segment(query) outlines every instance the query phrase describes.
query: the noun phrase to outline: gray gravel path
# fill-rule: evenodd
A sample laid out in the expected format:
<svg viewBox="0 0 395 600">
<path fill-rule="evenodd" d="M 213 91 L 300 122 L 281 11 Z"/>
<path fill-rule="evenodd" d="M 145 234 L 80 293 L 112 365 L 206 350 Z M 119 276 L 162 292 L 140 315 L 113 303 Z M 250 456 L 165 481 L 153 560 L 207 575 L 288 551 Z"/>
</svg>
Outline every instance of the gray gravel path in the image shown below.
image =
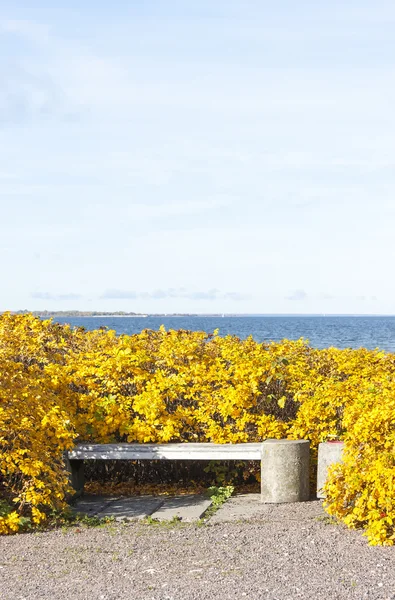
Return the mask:
<svg viewBox="0 0 395 600">
<path fill-rule="evenodd" d="M 351 531 L 329 523 L 322 515 L 319 501 L 287 505 L 276 505 L 257 511 L 242 523 L 240 515 L 211 520 L 210 524 L 200 527 L 193 524 L 151 525 L 139 522 L 110 524 L 99 528 L 76 527 L 69 529 L 0 538 L 0 600 L 199 600 L 247 598 L 251 599 L 280 600 L 302 599 L 329 600 L 358 599 L 395 600 L 395 547 L 369 547 L 360 532 Z M 235 498 L 227 508 L 229 514 L 236 515 L 235 506 L 244 500 Z"/>
</svg>

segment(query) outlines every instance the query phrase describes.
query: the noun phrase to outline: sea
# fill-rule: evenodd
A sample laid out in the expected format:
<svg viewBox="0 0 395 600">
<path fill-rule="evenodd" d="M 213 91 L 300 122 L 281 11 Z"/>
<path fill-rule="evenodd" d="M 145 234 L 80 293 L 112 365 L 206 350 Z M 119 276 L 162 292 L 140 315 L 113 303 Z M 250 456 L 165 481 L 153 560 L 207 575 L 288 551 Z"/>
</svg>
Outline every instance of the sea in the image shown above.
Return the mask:
<svg viewBox="0 0 395 600">
<path fill-rule="evenodd" d="M 81 326 L 89 330 L 105 327 L 119 334 L 136 334 L 145 329 L 158 330 L 162 324 L 167 329 L 213 332 L 217 328 L 221 336 L 232 335 L 244 339 L 251 335 L 257 342 L 279 341 L 283 339 L 296 340 L 304 337 L 312 347 L 319 348 L 333 347 L 342 348 L 357 348 L 378 349 L 395 353 L 395 316 L 270 316 L 266 315 L 254 316 L 220 316 L 153 316 L 139 317 L 107 316 L 85 317 L 55 317 L 54 321 L 61 323 L 68 323 L 73 326 Z"/>
</svg>

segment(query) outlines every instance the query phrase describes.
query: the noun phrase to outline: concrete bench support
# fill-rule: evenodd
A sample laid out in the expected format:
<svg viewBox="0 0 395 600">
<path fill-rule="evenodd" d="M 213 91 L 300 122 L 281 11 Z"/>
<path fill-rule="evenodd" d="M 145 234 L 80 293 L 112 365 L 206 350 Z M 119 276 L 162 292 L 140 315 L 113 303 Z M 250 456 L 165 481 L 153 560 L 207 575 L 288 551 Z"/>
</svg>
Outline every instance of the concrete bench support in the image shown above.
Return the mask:
<svg viewBox="0 0 395 600">
<path fill-rule="evenodd" d="M 68 458 L 67 453 L 64 459 L 66 468 L 69 473 L 70 479 L 69 478 L 70 484 L 74 490 L 73 497 L 80 497 L 83 493 L 85 480 L 84 473 L 84 462 L 81 460 L 72 460 Z"/>
<path fill-rule="evenodd" d="M 328 469 L 331 465 L 342 461 L 342 455 L 344 448 L 344 442 L 326 442 L 318 444 L 318 455 L 317 478 L 317 498 L 322 499 L 326 497 L 322 489 L 326 481 Z"/>
<path fill-rule="evenodd" d="M 306 440 L 266 440 L 262 445 L 261 478 L 261 501 L 265 503 L 285 503 L 303 501 L 308 500 L 310 496 L 309 483 L 310 442 Z"/>
</svg>

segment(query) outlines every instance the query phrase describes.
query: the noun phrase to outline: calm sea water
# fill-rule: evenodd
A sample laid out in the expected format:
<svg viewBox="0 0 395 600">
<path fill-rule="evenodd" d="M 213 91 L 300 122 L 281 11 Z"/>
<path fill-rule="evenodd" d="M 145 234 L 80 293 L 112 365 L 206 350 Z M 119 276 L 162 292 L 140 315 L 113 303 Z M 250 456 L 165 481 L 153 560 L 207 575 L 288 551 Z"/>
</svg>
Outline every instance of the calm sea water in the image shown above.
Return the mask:
<svg viewBox="0 0 395 600">
<path fill-rule="evenodd" d="M 270 341 L 279 341 L 285 338 L 295 340 L 302 337 L 308 340 L 313 347 L 320 348 L 333 346 L 340 348 L 354 348 L 365 347 L 371 349 L 378 348 L 388 351 L 395 352 L 395 317 L 329 316 L 272 316 L 210 317 L 199 316 L 195 317 L 80 317 L 76 318 L 66 317 L 54 319 L 61 323 L 69 323 L 74 326 L 82 326 L 89 330 L 95 329 L 104 326 L 114 330 L 119 334 L 133 334 L 138 333 L 145 329 L 157 330 L 162 323 L 167 329 L 181 329 L 211 332 L 218 327 L 220 336 L 230 334 L 243 339 L 251 335 L 257 342 Z"/>
</svg>

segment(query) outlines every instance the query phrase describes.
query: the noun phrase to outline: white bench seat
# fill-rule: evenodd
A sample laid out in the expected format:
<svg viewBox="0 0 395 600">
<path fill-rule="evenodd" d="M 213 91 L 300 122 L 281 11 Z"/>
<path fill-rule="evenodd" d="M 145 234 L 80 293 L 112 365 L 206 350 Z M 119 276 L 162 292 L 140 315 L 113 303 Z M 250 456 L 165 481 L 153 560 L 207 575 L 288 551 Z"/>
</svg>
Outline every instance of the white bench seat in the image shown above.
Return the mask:
<svg viewBox="0 0 395 600">
<path fill-rule="evenodd" d="M 121 443 L 117 444 L 80 444 L 67 454 L 70 460 L 261 460 L 262 450 L 262 443 L 244 443 L 232 444 L 196 443 L 141 444 Z"/>
</svg>

